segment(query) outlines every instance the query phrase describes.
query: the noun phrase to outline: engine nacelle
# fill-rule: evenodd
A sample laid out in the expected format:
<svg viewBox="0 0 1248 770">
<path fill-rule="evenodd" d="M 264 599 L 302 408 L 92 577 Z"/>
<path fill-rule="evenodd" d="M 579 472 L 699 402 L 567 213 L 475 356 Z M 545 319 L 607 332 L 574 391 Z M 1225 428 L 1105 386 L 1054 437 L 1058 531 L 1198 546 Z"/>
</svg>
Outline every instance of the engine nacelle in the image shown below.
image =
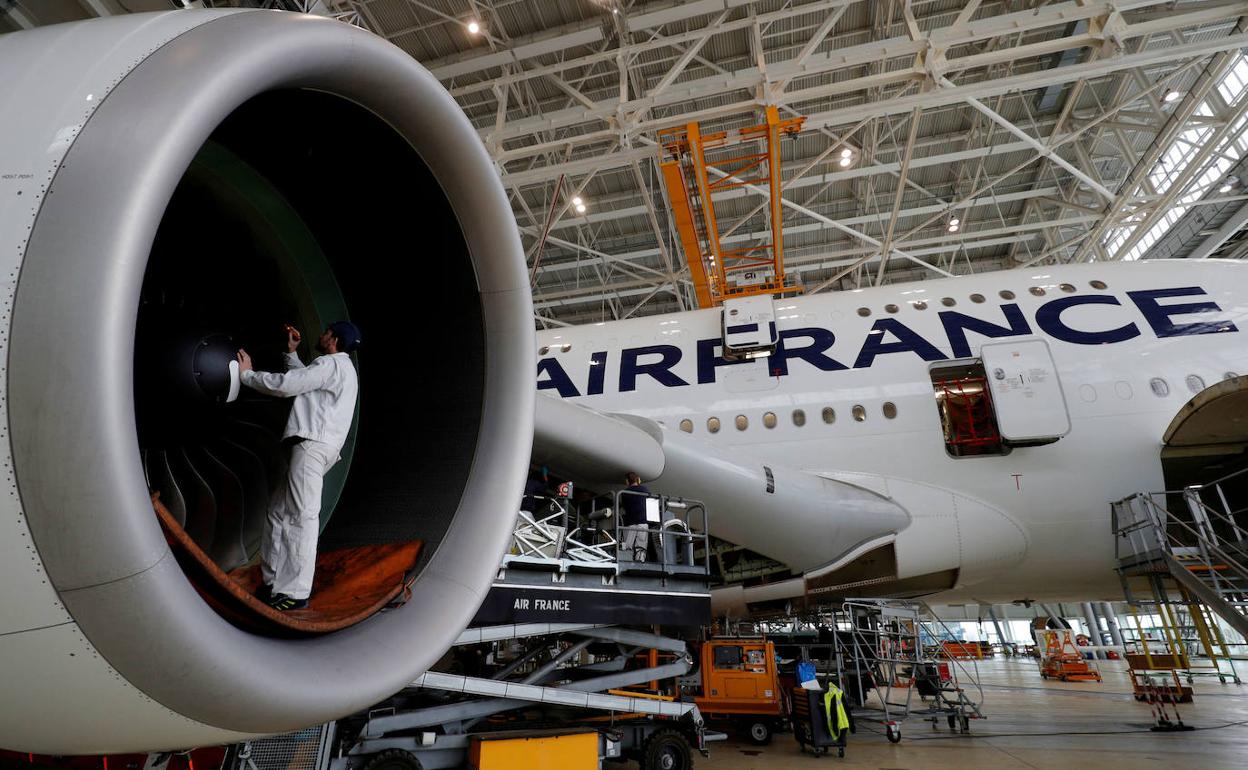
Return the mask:
<svg viewBox="0 0 1248 770">
<path fill-rule="evenodd" d="M 441 656 L 479 607 L 507 542 L 532 443 L 532 309 L 521 246 L 507 197 L 476 132 L 438 81 L 401 50 L 359 29 L 326 19 L 267 11 L 181 11 L 116 17 L 0 36 L 0 134 L 0 343 L 8 346 L 0 371 L 0 460 L 8 489 L 0 503 L 0 748 L 61 754 L 139 751 L 214 744 L 316 724 L 365 707 L 399 690 Z M 198 370 L 222 353 L 161 356 L 159 346 L 183 339 L 264 351 L 283 321 L 294 321 L 313 339 L 326 322 L 347 316 L 364 328 L 357 427 L 326 487 L 327 537 L 341 543 L 420 539 L 426 546 L 407 603 L 346 629 L 314 638 L 282 639 L 241 630 L 205 604 L 171 553 L 148 498 L 155 463 L 172 465 L 251 431 L 273 431 L 283 418 L 252 399 L 227 403 L 231 379 Z M 167 387 L 160 366 L 174 372 L 207 397 L 182 398 Z"/>
</svg>

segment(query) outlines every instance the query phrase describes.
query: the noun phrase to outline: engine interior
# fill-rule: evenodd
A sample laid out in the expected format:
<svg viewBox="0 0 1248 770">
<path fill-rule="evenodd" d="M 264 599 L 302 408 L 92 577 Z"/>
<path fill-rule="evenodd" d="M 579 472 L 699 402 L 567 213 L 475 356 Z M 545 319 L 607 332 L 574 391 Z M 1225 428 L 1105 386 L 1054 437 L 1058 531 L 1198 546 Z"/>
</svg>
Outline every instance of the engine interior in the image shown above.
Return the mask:
<svg viewBox="0 0 1248 770">
<path fill-rule="evenodd" d="M 270 494 L 285 480 L 283 432 L 291 402 L 244 388 L 228 403 L 218 384 L 234 348 L 246 348 L 258 370 L 285 371 L 286 323 L 303 331 L 299 356 L 308 364 L 319 332 L 335 320 L 349 318 L 360 326 L 365 341 L 355 357 L 361 381 L 357 420 L 339 461 L 326 478 L 320 551 L 419 540 L 431 554 L 455 513 L 475 450 L 483 396 L 484 334 L 476 283 L 461 228 L 444 194 L 419 156 L 389 125 L 358 105 L 320 91 L 284 90 L 255 96 L 227 118 L 203 145 L 173 194 L 155 240 L 144 278 L 136 332 L 135 407 L 141 453 L 149 485 L 200 548 L 227 573 L 256 559 Z M 211 361 L 195 354 L 216 345 L 229 349 Z M 349 152 L 334 138 L 352 137 Z M 369 227 L 358 222 L 369 211 Z"/>
</svg>

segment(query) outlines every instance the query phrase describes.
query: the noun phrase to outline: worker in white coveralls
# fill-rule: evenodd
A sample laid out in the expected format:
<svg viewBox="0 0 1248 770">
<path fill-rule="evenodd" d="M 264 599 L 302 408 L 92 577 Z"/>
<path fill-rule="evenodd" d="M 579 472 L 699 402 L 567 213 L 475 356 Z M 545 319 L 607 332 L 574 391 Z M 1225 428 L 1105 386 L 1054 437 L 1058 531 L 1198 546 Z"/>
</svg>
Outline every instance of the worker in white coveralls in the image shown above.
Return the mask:
<svg viewBox="0 0 1248 770">
<path fill-rule="evenodd" d="M 287 372 L 281 373 L 255 371 L 245 349 L 238 352 L 241 383 L 265 394 L 295 399 L 285 428 L 284 443 L 291 445 L 288 476 L 271 500 L 261 546 L 263 584 L 256 594 L 279 612 L 306 608 L 313 584 L 318 537 L 323 477 L 337 461 L 352 424 L 358 391 L 357 373 L 349 355 L 361 345 L 360 329 L 347 320 L 330 324 L 320 337 L 315 348 L 322 354 L 306 367 L 295 352 L 301 339 L 298 331 L 288 326 Z"/>
</svg>

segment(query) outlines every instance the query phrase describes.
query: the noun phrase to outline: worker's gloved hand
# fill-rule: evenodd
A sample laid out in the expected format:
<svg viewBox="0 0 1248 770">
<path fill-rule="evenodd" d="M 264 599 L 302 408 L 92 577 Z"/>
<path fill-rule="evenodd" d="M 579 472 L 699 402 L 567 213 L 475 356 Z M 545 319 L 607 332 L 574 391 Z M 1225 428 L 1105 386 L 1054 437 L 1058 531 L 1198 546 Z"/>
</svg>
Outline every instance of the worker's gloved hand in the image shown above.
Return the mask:
<svg viewBox="0 0 1248 770">
<path fill-rule="evenodd" d="M 251 371 L 253 367 L 251 359 L 248 353 L 243 349 L 239 349 L 237 355 L 237 359 L 239 363 L 239 368 L 240 374 L 244 372 Z"/>
<path fill-rule="evenodd" d="M 301 339 L 301 334 L 297 328 L 290 324 L 284 325 L 288 335 L 288 352 L 293 353 L 296 351 Z"/>
</svg>

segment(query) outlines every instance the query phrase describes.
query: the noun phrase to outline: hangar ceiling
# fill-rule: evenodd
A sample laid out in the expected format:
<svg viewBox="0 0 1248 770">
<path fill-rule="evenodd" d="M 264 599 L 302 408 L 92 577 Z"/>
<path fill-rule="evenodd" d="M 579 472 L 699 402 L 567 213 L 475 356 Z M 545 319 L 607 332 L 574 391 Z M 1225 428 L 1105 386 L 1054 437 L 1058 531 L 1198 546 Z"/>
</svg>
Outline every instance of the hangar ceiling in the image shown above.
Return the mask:
<svg viewBox="0 0 1248 770">
<path fill-rule="evenodd" d="M 1084 261 L 1248 256 L 1248 134 L 1248 3 L 1219 0 L 1008 1 L 974 0 L 396 0 L 0 0 L 0 31 L 97 15 L 188 5 L 274 7 L 329 15 L 385 36 L 427 66 L 460 103 L 492 155 L 511 199 L 531 266 L 538 326 L 593 322 L 692 308 L 697 306 L 658 168 L 657 131 L 697 120 L 705 133 L 757 124 L 766 105 L 807 119 L 802 134 L 782 144 L 785 272 L 808 293 L 1010 268 Z M 743 246 L 769 239 L 769 207 L 761 189 L 741 187 L 715 205 L 731 243 Z"/>
</svg>

